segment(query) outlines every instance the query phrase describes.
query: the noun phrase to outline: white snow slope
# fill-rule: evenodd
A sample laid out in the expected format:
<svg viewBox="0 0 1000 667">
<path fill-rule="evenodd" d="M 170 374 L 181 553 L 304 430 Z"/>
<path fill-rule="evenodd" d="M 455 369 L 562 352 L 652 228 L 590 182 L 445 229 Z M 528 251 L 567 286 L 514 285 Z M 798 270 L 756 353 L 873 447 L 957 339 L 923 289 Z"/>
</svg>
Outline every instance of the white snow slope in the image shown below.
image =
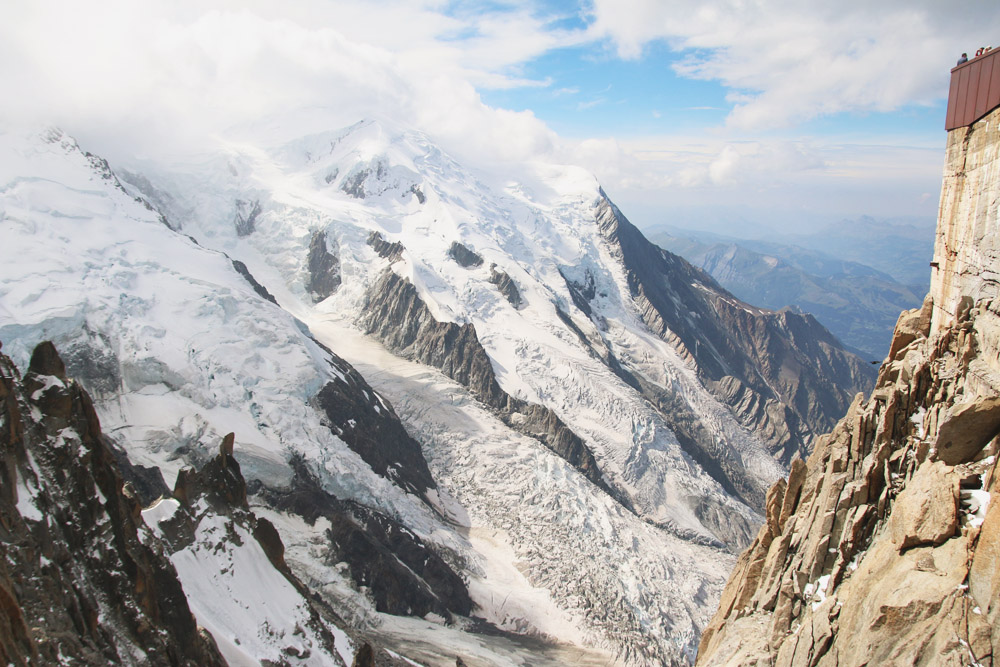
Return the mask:
<svg viewBox="0 0 1000 667">
<path fill-rule="evenodd" d="M 197 524 L 193 541 L 170 555 L 199 624 L 211 632 L 222 654 L 232 667 L 261 664 L 262 660 L 304 667 L 351 665 L 354 657 L 354 647 L 343 631 L 333 626 L 327 628 L 334 634 L 336 657 L 323 650 L 323 641 L 311 626 L 308 603 L 295 588 L 271 563 L 253 535 L 237 522 L 212 512 L 203 504 L 193 509 Z M 160 523 L 170 520 L 179 509 L 179 502 L 173 499 L 162 499 L 142 512 L 143 518 L 152 532 L 163 540 Z"/>
<path fill-rule="evenodd" d="M 278 147 L 226 145 L 184 163 L 126 165 L 156 185 L 124 186 L 60 132 L 0 134 L 0 336 L 5 352 L 23 367 L 34 344 L 48 338 L 62 351 L 86 349 L 118 372 L 112 384 L 93 391 L 105 431 L 117 437 L 136 463 L 160 466 L 171 485 L 188 446 L 207 454 L 225 433 L 237 432 L 237 455 L 245 476 L 278 488 L 290 482 L 289 455 L 300 454 L 329 493 L 369 505 L 399 520 L 427 542 L 461 557 L 477 614 L 509 630 L 581 646 L 625 664 L 683 663 L 690 659 L 733 560 L 723 549 L 697 544 L 716 541 L 693 510 L 702 500 L 754 522 L 755 513 L 730 497 L 684 453 L 657 413 L 583 346 L 575 333 L 555 316 L 557 307 L 650 380 L 682 394 L 746 467 L 767 481 L 781 473 L 762 447 L 697 381 L 693 370 L 643 325 L 629 298 L 623 274 L 597 232 L 594 213 L 599 188 L 592 178 L 573 169 L 540 165 L 521 168 L 517 180 L 476 179 L 418 134 L 384 122 L 365 123 Z M 622 507 L 541 444 L 506 427 L 462 388 L 435 370 L 400 359 L 356 331 L 365 292 L 388 265 L 365 242 L 373 230 L 406 248 L 392 269 L 412 282 L 438 320 L 474 324 L 503 388 L 512 395 L 549 406 L 591 447 L 608 483 L 631 499 L 639 516 Z M 321 342 L 352 363 L 394 407 L 423 450 L 439 488 L 434 509 L 376 474 L 325 426 L 309 399 L 337 374 L 301 323 Z M 287 546 L 286 559 L 299 577 L 406 656 L 406 623 L 377 613 L 339 569 L 324 565 L 323 527 L 253 506 L 277 526 Z M 343 284 L 333 296 L 315 306 L 305 289 L 309 241 L 321 229 L 340 259 Z M 440 644 L 442 656 L 473 650 L 461 634 L 431 618 L 422 641 Z M 577 281 L 593 275 L 596 290 L 593 319 L 575 309 L 561 272 Z M 515 310 L 489 281 L 492 263 L 514 279 L 525 302 Z M 490 652 L 488 639 L 476 637 L 476 664 L 521 664 L 516 651 Z M 258 297 L 228 259 L 239 259 L 278 300 L 280 308 Z M 456 240 L 484 257 L 483 266 L 464 269 L 446 254 Z M 261 207 L 252 235 L 237 237 L 234 221 L 257 201 Z M 164 212 L 171 226 L 134 197 L 140 190 Z"/>
</svg>

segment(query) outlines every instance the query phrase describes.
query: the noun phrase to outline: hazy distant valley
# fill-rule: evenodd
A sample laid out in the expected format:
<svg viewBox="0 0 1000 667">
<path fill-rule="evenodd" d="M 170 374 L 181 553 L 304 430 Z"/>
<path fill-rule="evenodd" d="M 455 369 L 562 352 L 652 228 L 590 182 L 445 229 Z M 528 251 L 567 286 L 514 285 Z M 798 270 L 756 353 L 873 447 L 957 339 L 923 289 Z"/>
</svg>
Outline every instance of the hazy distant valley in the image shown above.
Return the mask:
<svg viewBox="0 0 1000 667">
<path fill-rule="evenodd" d="M 880 223 L 870 219 L 863 219 L 801 236 L 792 236 L 778 240 L 743 239 L 659 224 L 647 230 L 650 239 L 662 247 L 678 254 L 707 272 L 741 299 L 767 308 L 778 309 L 790 307 L 812 314 L 847 346 L 871 361 L 881 361 L 888 349 L 893 329 L 900 312 L 919 306 L 926 292 L 934 238 L 934 228 Z"/>
</svg>

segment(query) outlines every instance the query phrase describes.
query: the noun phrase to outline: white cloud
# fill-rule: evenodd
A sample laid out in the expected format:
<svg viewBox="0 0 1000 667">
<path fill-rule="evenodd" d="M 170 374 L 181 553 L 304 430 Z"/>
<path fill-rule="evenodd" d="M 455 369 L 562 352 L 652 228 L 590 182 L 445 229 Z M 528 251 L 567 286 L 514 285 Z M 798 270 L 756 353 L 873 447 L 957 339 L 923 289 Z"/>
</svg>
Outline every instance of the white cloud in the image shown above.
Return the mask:
<svg viewBox="0 0 1000 667">
<path fill-rule="evenodd" d="M 647 43 L 662 39 L 687 56 L 675 69 L 681 76 L 718 81 L 731 91 L 729 99 L 735 106 L 726 123 L 731 127 L 749 129 L 787 126 L 822 115 L 846 111 L 890 111 L 912 103 L 927 103 L 940 98 L 947 89 L 948 71 L 962 51 L 971 51 L 1000 34 L 1000 15 L 993 0 L 967 0 L 957 4 L 926 0 L 846 0 L 839 2 L 712 0 L 593 0 L 592 35 L 611 38 L 621 58 L 640 58 Z"/>
<path fill-rule="evenodd" d="M 667 222 L 681 226 L 713 225 L 716 230 L 735 234 L 750 233 L 751 223 L 795 231 L 807 226 L 865 214 L 886 218 L 908 216 L 931 222 L 936 211 L 943 147 L 931 141 L 901 140 L 893 144 L 860 143 L 856 138 L 731 140 L 718 136 L 646 136 L 627 140 L 591 139 L 563 147 L 566 161 L 582 165 L 593 172 L 609 194 L 632 221 L 641 226 Z"/>
<path fill-rule="evenodd" d="M 323 115 L 323 130 L 338 127 L 386 111 L 452 143 L 459 153 L 479 151 L 485 159 L 520 160 L 549 150 L 553 134 L 531 114 L 489 109 L 481 102 L 476 88 L 550 84 L 521 77 L 518 65 L 557 45 L 580 37 L 550 28 L 526 8 L 514 6 L 468 15 L 452 12 L 440 1 L 371 3 L 358 0 L 290 0 L 279 5 L 270 2 L 118 0 L 80 1 L 39 0 L 28 3 L 4 3 L 0 10 L 0 83 L 6 99 L 0 114 L 6 121 L 49 122 L 106 145 L 116 143 L 148 152 L 197 144 L 212 134 L 258 123 L 293 109 L 310 108 Z"/>
<path fill-rule="evenodd" d="M 295 108 L 297 125 L 284 131 L 302 133 L 345 126 L 381 112 L 424 130 L 460 160 L 501 170 L 514 161 L 555 158 L 590 168 L 608 189 L 651 209 L 656 201 L 666 211 L 673 201 L 762 201 L 762 192 L 776 198 L 821 200 L 821 174 L 831 192 L 859 182 L 920 187 L 905 195 L 914 201 L 935 189 L 940 170 L 940 155 L 919 155 L 939 173 L 932 180 L 890 160 L 913 158 L 889 147 L 857 151 L 807 139 L 762 138 L 743 128 L 777 125 L 841 110 L 879 110 L 935 98 L 957 53 L 974 50 L 988 34 L 1000 34 L 997 17 L 979 0 L 964 2 L 962 12 L 942 11 L 932 2 L 835 3 L 747 2 L 743 0 L 593 0 L 590 28 L 576 31 L 561 28 L 529 1 L 453 3 L 442 0 L 287 0 L 281 4 L 263 0 L 37 0 L 0 3 L 0 85 L 5 97 L 0 119 L 59 124 L 114 160 L 116 147 L 147 153 L 198 146 L 215 133 L 272 131 Z M 594 139 L 577 143 L 561 139 L 531 113 L 493 109 L 482 103 L 479 90 L 556 84 L 524 67 L 530 60 L 563 46 L 587 43 L 598 48 L 609 39 L 622 57 L 637 58 L 652 40 L 664 40 L 685 56 L 678 68 L 686 76 L 716 80 L 727 87 L 735 107 L 723 132 L 699 138 L 655 137 L 625 141 Z M 610 88 L 593 92 L 561 87 L 550 94 L 582 109 L 610 101 Z"/>
</svg>

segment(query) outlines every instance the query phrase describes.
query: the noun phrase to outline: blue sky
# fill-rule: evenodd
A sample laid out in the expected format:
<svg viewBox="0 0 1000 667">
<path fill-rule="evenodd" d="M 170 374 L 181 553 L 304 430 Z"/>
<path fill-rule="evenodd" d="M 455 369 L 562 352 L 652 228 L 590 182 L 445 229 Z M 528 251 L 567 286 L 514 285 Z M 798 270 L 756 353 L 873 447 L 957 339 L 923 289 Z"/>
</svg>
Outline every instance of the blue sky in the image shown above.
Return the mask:
<svg viewBox="0 0 1000 667">
<path fill-rule="evenodd" d="M 933 0 L 841 0 L 837 3 L 796 0 L 586 0 L 579 2 L 528 0 L 226 0 L 37 0 L 0 5 L 0 85 L 6 94 L 0 121 L 45 121 L 61 126 L 110 156 L 197 147 L 213 136 L 304 108 L 317 110 L 324 129 L 346 126 L 366 116 L 391 113 L 431 136 L 446 150 L 473 166 L 515 170 L 518 161 L 548 160 L 579 165 L 591 171 L 628 216 L 641 227 L 663 222 L 728 231 L 788 232 L 864 215 L 934 223 L 946 140 L 942 125 L 950 69 L 959 54 L 1000 39 L 1000 16 L 994 0 L 966 0 L 959 5 Z"/>
<path fill-rule="evenodd" d="M 483 91 L 483 101 L 492 106 L 532 112 L 561 135 L 577 138 L 597 136 L 640 136 L 659 133 L 698 132 L 723 123 L 731 105 L 725 101 L 726 92 L 718 83 L 681 78 L 670 67 L 678 58 L 664 43 L 656 43 L 648 47 L 640 59 L 622 60 L 600 44 L 568 47 L 550 51 L 523 65 L 523 77 L 546 82 L 544 87 L 524 87 Z"/>
</svg>

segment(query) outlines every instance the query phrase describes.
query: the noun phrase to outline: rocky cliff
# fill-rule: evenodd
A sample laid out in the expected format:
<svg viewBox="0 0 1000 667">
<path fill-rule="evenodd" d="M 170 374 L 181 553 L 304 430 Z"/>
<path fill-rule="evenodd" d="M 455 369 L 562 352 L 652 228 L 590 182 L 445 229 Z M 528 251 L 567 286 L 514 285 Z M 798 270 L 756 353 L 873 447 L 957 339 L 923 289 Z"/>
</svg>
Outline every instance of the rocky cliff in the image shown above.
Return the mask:
<svg viewBox="0 0 1000 667">
<path fill-rule="evenodd" d="M 857 350 L 864 359 L 879 360 L 885 356 L 899 312 L 918 306 L 927 290 L 923 275 L 919 287 L 902 284 L 885 273 L 858 263 L 835 259 L 821 253 L 794 246 L 705 236 L 700 237 L 696 231 L 655 231 L 649 238 L 656 244 L 683 257 L 708 273 L 741 300 L 774 310 L 789 307 L 812 314 L 849 349 Z M 920 271 L 925 272 L 932 251 L 929 247 L 925 257 L 920 257 Z M 932 246 L 933 238 L 928 235 L 927 244 Z"/>
<path fill-rule="evenodd" d="M 62 664 L 70 656 L 80 664 L 226 665 L 211 636 L 197 626 L 173 566 L 156 543 L 146 544 L 138 499 L 125 484 L 105 439 L 90 399 L 77 383 L 68 380 L 63 363 L 49 342 L 37 346 L 24 378 L 6 356 L 0 355 L 0 606 L 0 659 L 5 665 Z"/>
<path fill-rule="evenodd" d="M 846 417 L 828 434 L 818 439 L 808 462 L 793 461 L 788 479 L 779 482 L 768 491 L 765 522 L 752 546 L 742 554 L 723 593 L 718 612 L 701 637 L 698 665 L 992 665 L 1000 639 L 1000 506 L 990 500 L 1000 489 L 996 463 L 1000 422 L 998 341 L 1000 304 L 996 299 L 998 158 L 997 111 L 972 126 L 950 132 L 931 291 L 922 308 L 901 314 L 889 353 L 870 398 L 856 397 Z"/>
</svg>

